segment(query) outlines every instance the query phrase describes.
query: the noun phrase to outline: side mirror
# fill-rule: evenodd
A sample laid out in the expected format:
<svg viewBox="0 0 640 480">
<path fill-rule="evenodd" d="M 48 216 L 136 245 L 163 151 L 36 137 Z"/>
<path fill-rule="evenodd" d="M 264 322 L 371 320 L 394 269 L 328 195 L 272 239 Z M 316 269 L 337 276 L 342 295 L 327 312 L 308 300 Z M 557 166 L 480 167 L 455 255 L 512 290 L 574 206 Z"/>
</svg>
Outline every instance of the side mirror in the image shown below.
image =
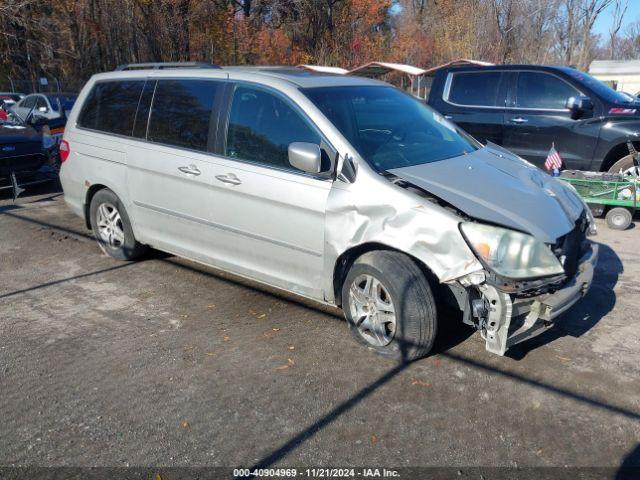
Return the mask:
<svg viewBox="0 0 640 480">
<path fill-rule="evenodd" d="M 294 167 L 305 172 L 315 174 L 321 172 L 321 151 L 319 145 L 311 143 L 299 142 L 292 142 L 288 148 L 288 155 L 289 163 Z"/>
<path fill-rule="evenodd" d="M 576 97 L 571 97 L 566 101 L 565 107 L 571 111 L 571 115 L 572 119 L 577 119 L 586 113 L 592 111 L 594 107 L 592 102 L 590 98 L 585 96 L 580 96 Z"/>
</svg>

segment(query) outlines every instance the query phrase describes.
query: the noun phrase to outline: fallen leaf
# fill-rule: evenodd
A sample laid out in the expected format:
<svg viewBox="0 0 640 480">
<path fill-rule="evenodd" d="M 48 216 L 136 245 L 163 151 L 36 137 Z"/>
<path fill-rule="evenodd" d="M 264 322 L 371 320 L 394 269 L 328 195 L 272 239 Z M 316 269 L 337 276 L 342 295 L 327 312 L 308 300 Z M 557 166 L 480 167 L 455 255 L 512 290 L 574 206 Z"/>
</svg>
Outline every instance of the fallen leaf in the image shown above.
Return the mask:
<svg viewBox="0 0 640 480">
<path fill-rule="evenodd" d="M 288 346 L 289 350 L 293 350 L 296 348 L 293 346 L 289 346 L 289 348 Z"/>
<path fill-rule="evenodd" d="M 425 387 L 430 387 L 431 385 L 430 383 L 415 379 L 412 379 L 412 380 L 411 384 Z"/>
<path fill-rule="evenodd" d="M 566 362 L 566 361 L 570 361 L 572 359 L 564 357 L 563 357 L 559 355 L 556 355 L 559 359 Z"/>
<path fill-rule="evenodd" d="M 373 445 L 377 444 L 379 440 L 378 439 L 378 438 L 374 433 L 371 437 L 371 441 L 372 445 Z"/>
<path fill-rule="evenodd" d="M 223 341 L 229 341 L 230 337 L 225 335 L 223 338 Z"/>
<path fill-rule="evenodd" d="M 209 356 L 214 356 L 217 354 L 213 352 L 206 352 L 206 355 Z"/>
<path fill-rule="evenodd" d="M 182 428 L 188 428 L 190 426 L 188 422 L 186 421 L 182 421 L 181 424 Z"/>
<path fill-rule="evenodd" d="M 162 478 L 159 473 L 156 473 L 155 478 L 155 480 L 162 480 Z"/>
<path fill-rule="evenodd" d="M 276 370 L 283 370 L 289 368 L 290 365 L 288 364 L 284 364 L 286 365 L 282 365 L 278 367 L 276 367 Z"/>
<path fill-rule="evenodd" d="M 263 313 L 263 314 L 258 315 L 256 318 L 259 319 L 265 318 L 267 315 Z"/>
<path fill-rule="evenodd" d="M 289 358 L 287 359 L 289 364 L 293 366 L 295 363 L 293 359 Z"/>
<path fill-rule="evenodd" d="M 216 305 L 215 304 L 211 304 L 207 306 L 208 309 L 212 309 L 216 307 Z"/>
<path fill-rule="evenodd" d="M 280 330 L 280 328 L 272 328 L 273 331 L 276 332 Z"/>
</svg>

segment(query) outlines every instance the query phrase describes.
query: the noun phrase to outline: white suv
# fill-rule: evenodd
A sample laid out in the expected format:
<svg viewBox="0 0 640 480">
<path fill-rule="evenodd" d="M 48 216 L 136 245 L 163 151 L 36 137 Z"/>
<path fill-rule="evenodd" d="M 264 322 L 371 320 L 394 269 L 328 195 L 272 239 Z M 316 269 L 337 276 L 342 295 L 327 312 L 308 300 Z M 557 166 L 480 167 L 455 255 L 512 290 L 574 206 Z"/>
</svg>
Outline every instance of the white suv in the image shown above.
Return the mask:
<svg viewBox="0 0 640 480">
<path fill-rule="evenodd" d="M 69 118 L 61 148 L 61 179 L 67 204 L 86 220 L 106 254 L 125 261 L 140 257 L 149 246 L 229 271 L 324 303 L 341 306 L 356 339 L 380 353 L 406 361 L 425 355 L 433 345 L 438 322 L 436 303 L 449 303 L 463 311 L 463 321 L 481 331 L 489 351 L 503 355 L 508 347 L 539 332 L 586 293 L 592 279 L 598 248 L 585 237 L 591 228 L 591 216 L 574 190 L 499 147 L 483 146 L 427 106 L 388 84 L 360 77 L 313 74 L 295 69 L 188 66 L 153 64 L 93 76 L 82 91 Z"/>
</svg>

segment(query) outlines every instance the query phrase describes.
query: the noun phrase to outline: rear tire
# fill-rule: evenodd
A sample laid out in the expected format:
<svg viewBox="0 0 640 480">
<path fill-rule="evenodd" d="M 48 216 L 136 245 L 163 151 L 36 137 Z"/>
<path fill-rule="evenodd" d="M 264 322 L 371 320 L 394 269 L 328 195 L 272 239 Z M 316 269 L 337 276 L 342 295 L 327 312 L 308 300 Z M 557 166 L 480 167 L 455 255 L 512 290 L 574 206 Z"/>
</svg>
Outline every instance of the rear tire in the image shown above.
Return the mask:
<svg viewBox="0 0 640 480">
<path fill-rule="evenodd" d="M 379 354 L 404 362 L 412 361 L 428 354 L 434 343 L 437 327 L 437 313 L 435 301 L 428 281 L 424 273 L 412 259 L 402 253 L 390 251 L 373 251 L 363 255 L 356 260 L 349 271 L 342 287 L 343 310 L 351 333 L 357 341 Z"/>
<path fill-rule="evenodd" d="M 135 238 L 128 215 L 120 199 L 110 189 L 101 189 L 93 196 L 90 206 L 90 221 L 95 236 L 101 249 L 110 256 L 119 260 L 134 260 L 143 256 L 147 252 L 148 247 L 138 242 Z"/>
<path fill-rule="evenodd" d="M 619 230 L 625 230 L 631 225 L 633 217 L 632 213 L 626 208 L 622 207 L 614 207 L 607 212 L 605 219 L 607 224 L 610 229 Z"/>
</svg>

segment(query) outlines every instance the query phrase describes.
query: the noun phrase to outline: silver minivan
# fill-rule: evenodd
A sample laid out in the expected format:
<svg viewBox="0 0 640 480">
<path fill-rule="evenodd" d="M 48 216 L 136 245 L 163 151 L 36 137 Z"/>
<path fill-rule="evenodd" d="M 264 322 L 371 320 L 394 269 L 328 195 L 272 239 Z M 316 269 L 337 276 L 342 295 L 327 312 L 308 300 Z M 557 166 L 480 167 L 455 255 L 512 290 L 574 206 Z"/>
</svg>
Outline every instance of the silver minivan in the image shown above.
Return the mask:
<svg viewBox="0 0 640 480">
<path fill-rule="evenodd" d="M 94 75 L 84 87 L 70 115 L 61 146 L 61 179 L 67 204 L 87 222 L 105 253 L 121 260 L 139 259 L 149 247 L 175 254 L 321 302 L 342 307 L 353 337 L 376 352 L 405 361 L 426 355 L 432 347 L 439 322 L 454 321 L 437 313 L 448 304 L 462 311 L 462 321 L 476 328 L 485 340 L 487 351 L 502 355 L 511 346 L 541 332 L 585 294 L 591 284 L 598 247 L 586 238 L 595 231 L 590 211 L 573 189 L 496 145 L 482 145 L 420 101 L 383 82 L 352 76 L 314 74 L 296 69 L 189 66 L 155 64 L 123 67 L 114 72 Z"/>
</svg>

